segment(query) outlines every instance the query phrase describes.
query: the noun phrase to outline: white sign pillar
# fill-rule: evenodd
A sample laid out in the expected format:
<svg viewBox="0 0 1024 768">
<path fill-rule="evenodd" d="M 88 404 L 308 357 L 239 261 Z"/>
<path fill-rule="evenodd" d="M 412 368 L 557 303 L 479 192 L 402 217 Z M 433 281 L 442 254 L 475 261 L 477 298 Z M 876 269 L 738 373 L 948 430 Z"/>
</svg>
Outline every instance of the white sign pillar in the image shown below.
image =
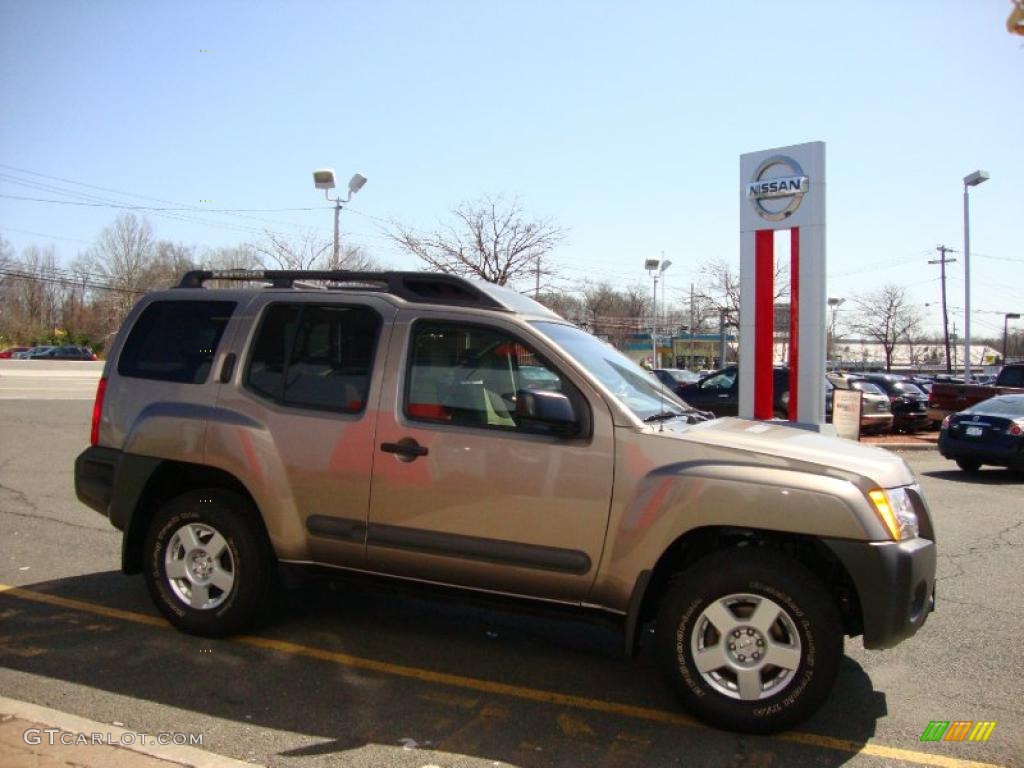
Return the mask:
<svg viewBox="0 0 1024 768">
<path fill-rule="evenodd" d="M 790 230 L 791 245 L 791 283 L 789 365 L 789 419 L 809 426 L 824 424 L 827 317 L 825 238 L 825 143 L 810 143 L 745 154 L 740 157 L 741 194 L 740 207 L 741 250 L 740 365 L 739 415 L 744 418 L 771 419 L 774 414 L 773 372 L 774 344 L 774 239 L 776 230 Z"/>
</svg>

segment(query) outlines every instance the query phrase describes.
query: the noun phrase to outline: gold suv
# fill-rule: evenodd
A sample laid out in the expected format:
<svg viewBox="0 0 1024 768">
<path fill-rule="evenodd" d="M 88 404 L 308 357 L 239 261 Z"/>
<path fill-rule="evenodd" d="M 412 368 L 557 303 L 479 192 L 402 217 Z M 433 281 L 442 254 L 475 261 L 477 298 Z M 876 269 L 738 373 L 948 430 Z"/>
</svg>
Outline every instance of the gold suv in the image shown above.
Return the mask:
<svg viewBox="0 0 1024 768">
<path fill-rule="evenodd" d="M 444 275 L 413 273 L 279 272 L 190 272 L 176 289 L 146 295 L 132 310 L 110 350 L 95 402 L 91 445 L 76 459 L 77 496 L 124 532 L 122 570 L 143 574 L 156 605 L 173 624 L 189 633 L 224 636 L 252 623 L 283 567 L 327 567 L 532 599 L 601 612 L 620 619 L 627 653 L 635 653 L 644 626 L 654 622 L 656 653 L 685 706 L 712 724 L 756 733 L 788 728 L 818 709 L 834 684 L 846 636 L 861 636 L 867 648 L 888 648 L 916 633 L 933 607 L 936 553 L 929 509 L 905 462 L 888 452 L 774 422 L 703 418 L 612 347 L 512 290 Z"/>
</svg>

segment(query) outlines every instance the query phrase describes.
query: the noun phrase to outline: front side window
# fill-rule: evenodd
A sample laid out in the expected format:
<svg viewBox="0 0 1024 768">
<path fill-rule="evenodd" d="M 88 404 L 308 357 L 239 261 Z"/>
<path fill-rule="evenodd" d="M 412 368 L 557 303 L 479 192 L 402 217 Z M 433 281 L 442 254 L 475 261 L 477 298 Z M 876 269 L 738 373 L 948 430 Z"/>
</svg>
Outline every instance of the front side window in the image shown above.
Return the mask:
<svg viewBox="0 0 1024 768">
<path fill-rule="evenodd" d="M 680 399 L 670 390 L 660 385 L 659 381 L 609 344 L 576 327 L 560 323 L 542 321 L 533 323 L 538 330 L 564 349 L 580 366 L 602 384 L 622 403 L 641 419 L 650 421 L 679 416 L 694 410 Z M 736 375 L 732 372 L 720 374 L 729 377 L 730 386 Z"/>
<path fill-rule="evenodd" d="M 732 388 L 736 380 L 736 370 L 729 370 L 710 377 L 700 384 L 701 389 L 728 391 Z"/>
<path fill-rule="evenodd" d="M 528 347 L 502 331 L 490 328 L 442 323 L 420 323 L 414 327 L 407 380 L 405 412 L 409 419 L 520 431 L 545 432 L 544 426 L 534 423 L 527 424 L 516 416 L 516 396 L 523 391 L 560 392 L 572 396 L 569 385 L 560 374 Z"/>
<path fill-rule="evenodd" d="M 321 306 L 306 304 L 274 304 L 267 309 L 255 340 L 246 373 L 246 387 L 260 395 L 286 405 L 352 413 L 363 410 L 367 400 L 375 350 L 382 321 L 377 313 L 367 307 Z"/>
<path fill-rule="evenodd" d="M 126 341 L 118 362 L 118 372 L 120 376 L 181 383 L 201 384 L 206 381 L 218 345 L 224 330 L 236 306 L 235 302 L 219 301 L 157 301 L 147 306 L 135 323 Z"/>
</svg>

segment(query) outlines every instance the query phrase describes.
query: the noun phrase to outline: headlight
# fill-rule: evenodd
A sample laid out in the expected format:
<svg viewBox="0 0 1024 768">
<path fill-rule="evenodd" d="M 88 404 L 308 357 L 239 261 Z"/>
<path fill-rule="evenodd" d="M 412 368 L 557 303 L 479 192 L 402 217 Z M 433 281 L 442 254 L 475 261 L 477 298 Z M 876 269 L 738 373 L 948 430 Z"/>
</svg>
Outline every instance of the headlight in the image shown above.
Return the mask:
<svg viewBox="0 0 1024 768">
<path fill-rule="evenodd" d="M 895 541 L 905 540 L 915 538 L 919 535 L 918 520 L 906 488 L 896 488 L 887 490 L 876 489 L 869 492 L 869 497 L 878 515 Z"/>
</svg>

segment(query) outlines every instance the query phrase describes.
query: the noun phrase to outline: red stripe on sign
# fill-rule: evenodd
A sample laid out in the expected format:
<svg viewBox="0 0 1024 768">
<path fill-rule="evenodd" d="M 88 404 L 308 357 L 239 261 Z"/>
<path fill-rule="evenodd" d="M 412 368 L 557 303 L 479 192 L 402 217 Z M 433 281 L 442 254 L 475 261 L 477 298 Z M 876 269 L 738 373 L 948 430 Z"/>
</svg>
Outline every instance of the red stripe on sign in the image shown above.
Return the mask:
<svg viewBox="0 0 1024 768">
<path fill-rule="evenodd" d="M 774 332 L 774 230 L 760 230 L 755 233 L 755 313 L 754 372 L 754 419 L 771 419 L 773 415 L 773 356 Z"/>
<path fill-rule="evenodd" d="M 797 381 L 798 377 L 799 317 L 799 246 L 800 242 L 799 228 L 792 228 L 791 233 L 790 297 L 790 326 L 789 363 L 789 390 L 788 415 L 789 420 L 797 421 L 798 389 Z"/>
</svg>

